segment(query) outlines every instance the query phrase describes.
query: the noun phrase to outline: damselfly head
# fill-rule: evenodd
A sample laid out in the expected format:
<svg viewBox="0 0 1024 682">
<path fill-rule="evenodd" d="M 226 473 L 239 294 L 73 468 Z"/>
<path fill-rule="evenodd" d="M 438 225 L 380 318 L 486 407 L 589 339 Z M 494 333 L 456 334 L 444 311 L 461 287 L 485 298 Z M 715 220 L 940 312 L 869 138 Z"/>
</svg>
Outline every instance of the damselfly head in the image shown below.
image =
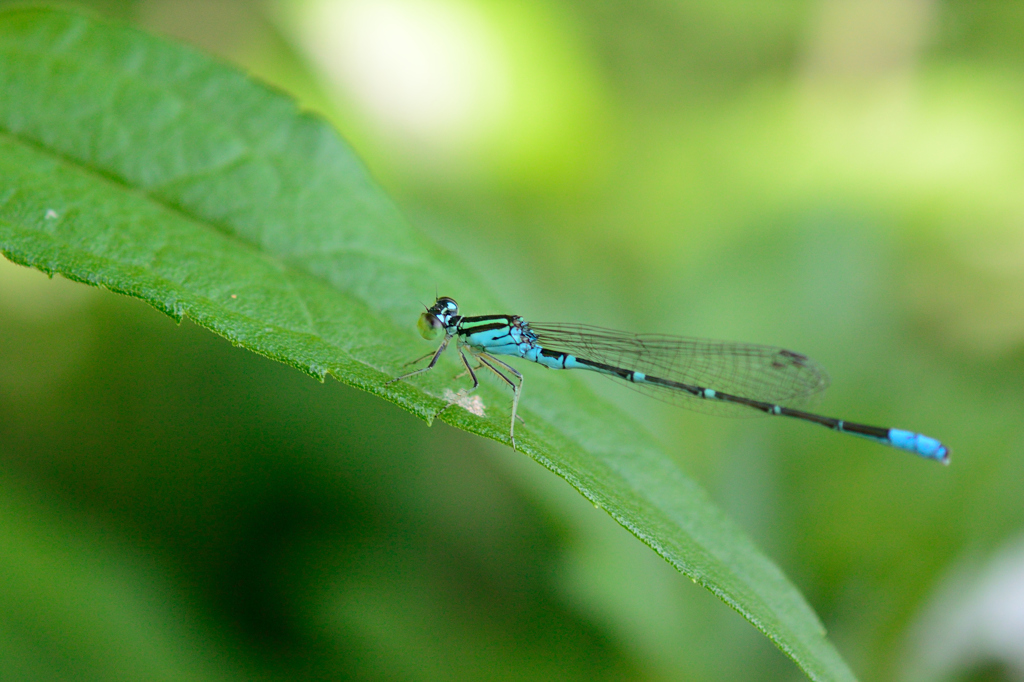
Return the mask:
<svg viewBox="0 0 1024 682">
<path fill-rule="evenodd" d="M 422 336 L 427 339 L 435 339 L 444 331 L 458 311 L 458 305 L 454 300 L 448 297 L 440 297 L 436 299 L 435 304 L 426 310 L 419 318 L 417 325 Z"/>
<path fill-rule="evenodd" d="M 458 315 L 458 305 L 454 299 L 447 297 L 438 297 L 433 305 L 427 312 L 437 317 L 443 325 L 447 326 L 452 318 Z"/>
</svg>

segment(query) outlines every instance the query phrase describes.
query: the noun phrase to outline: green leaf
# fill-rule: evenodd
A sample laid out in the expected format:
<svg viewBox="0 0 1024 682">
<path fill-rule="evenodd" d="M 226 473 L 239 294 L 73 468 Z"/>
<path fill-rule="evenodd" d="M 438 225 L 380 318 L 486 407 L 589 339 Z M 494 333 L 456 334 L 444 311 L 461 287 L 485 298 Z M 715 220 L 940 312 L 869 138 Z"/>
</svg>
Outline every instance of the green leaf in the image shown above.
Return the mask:
<svg viewBox="0 0 1024 682">
<path fill-rule="evenodd" d="M 180 320 L 184 316 L 248 349 L 289 364 L 321 380 L 328 374 L 393 402 L 429 421 L 436 417 L 471 432 L 508 443 L 508 393 L 496 385 L 480 387 L 489 417 L 478 417 L 458 407 L 444 410 L 452 372 L 443 369 L 407 382 L 384 385 L 405 363 L 430 349 L 413 331 L 420 304 L 437 290 L 457 298 L 465 311 L 483 313 L 503 310 L 464 266 L 411 229 L 337 134 L 324 121 L 303 113 L 286 97 L 205 56 L 132 29 L 60 11 L 24 9 L 0 13 L 0 250 L 13 261 L 136 297 Z M 853 675 L 827 640 L 821 623 L 796 589 L 663 453 L 641 428 L 562 373 L 540 372 L 529 377 L 522 404 L 526 424 L 518 429 L 520 449 L 561 477 L 682 572 L 720 597 L 771 639 L 814 680 L 853 680 Z"/>
</svg>

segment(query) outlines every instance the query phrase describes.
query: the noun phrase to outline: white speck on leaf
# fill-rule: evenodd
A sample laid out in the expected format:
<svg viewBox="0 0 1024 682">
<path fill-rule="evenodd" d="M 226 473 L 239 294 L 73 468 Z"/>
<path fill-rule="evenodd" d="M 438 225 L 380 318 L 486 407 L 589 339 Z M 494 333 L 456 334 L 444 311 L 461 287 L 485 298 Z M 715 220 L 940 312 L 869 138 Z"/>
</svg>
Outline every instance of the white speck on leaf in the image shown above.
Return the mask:
<svg viewBox="0 0 1024 682">
<path fill-rule="evenodd" d="M 45 219 L 50 220 L 58 219 L 59 215 L 55 210 L 51 209 L 47 209 L 45 215 Z"/>
<path fill-rule="evenodd" d="M 470 395 L 466 389 L 460 389 L 457 394 L 450 389 L 445 389 L 442 397 L 450 404 L 458 405 L 467 411 L 481 417 L 485 416 L 485 407 L 483 402 L 479 395 Z"/>
</svg>

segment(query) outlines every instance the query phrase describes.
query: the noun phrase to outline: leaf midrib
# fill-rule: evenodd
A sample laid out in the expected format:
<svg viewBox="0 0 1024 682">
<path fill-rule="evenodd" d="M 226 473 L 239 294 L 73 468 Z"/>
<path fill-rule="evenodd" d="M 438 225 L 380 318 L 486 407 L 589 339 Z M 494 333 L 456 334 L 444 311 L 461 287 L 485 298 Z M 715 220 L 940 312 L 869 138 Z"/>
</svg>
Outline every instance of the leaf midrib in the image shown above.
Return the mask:
<svg viewBox="0 0 1024 682">
<path fill-rule="evenodd" d="M 195 226 L 215 232 L 239 245 L 252 255 L 263 260 L 283 273 L 291 294 L 301 307 L 312 329 L 302 329 L 258 319 L 239 310 L 230 310 L 231 314 L 245 319 L 255 326 L 273 326 L 293 334 L 305 335 L 325 344 L 347 360 L 356 362 L 367 368 L 386 374 L 384 368 L 373 366 L 355 357 L 347 350 L 316 331 L 317 325 L 303 295 L 296 289 L 292 280 L 293 275 L 308 277 L 361 305 L 358 299 L 332 286 L 329 281 L 304 268 L 296 267 L 290 260 L 264 250 L 230 230 L 218 229 L 215 221 L 209 221 L 175 203 L 162 200 L 150 193 L 102 169 L 56 150 L 37 140 L 0 127 L 0 135 L 54 161 L 83 174 L 98 182 L 102 182 L 134 195 L 169 213 L 177 215 Z M 152 268 L 146 269 L 143 265 L 119 263 L 119 267 L 144 268 L 148 276 L 164 284 L 170 289 L 186 289 L 189 295 L 213 307 L 223 307 L 222 303 L 207 297 L 189 287 L 156 274 Z M 109 256 L 90 253 L 70 244 L 58 235 L 42 230 L 36 230 L 67 248 L 85 253 L 92 257 L 114 262 Z M 161 310 L 178 321 L 184 316 L 199 322 L 185 310 Z M 5 205 L 17 196 L 18 188 L 10 188 L 0 199 L 0 205 Z M 313 372 L 322 382 L 325 374 L 318 371 Z M 127 295 L 138 297 L 133 292 L 119 291 Z M 97 282 L 83 281 L 88 285 Z"/>
<path fill-rule="evenodd" d="M 330 282 L 301 264 L 300 258 L 325 257 L 339 253 L 355 253 L 368 256 L 397 265 L 408 265 L 412 261 L 396 258 L 393 253 L 369 249 L 362 246 L 342 247 L 334 246 L 329 250 L 296 252 L 287 257 L 268 250 L 258 241 L 247 239 L 230 225 L 198 214 L 190 207 L 168 199 L 164 188 L 185 182 L 201 181 L 205 177 L 214 176 L 250 160 L 260 161 L 266 158 L 250 141 L 233 133 L 231 129 L 220 124 L 218 119 L 206 116 L 204 109 L 191 107 L 191 103 L 174 88 L 158 89 L 151 87 L 146 79 L 137 76 L 135 72 L 127 74 L 104 68 L 95 61 L 88 61 L 91 71 L 115 81 L 130 81 L 133 86 L 162 97 L 172 94 L 177 105 L 183 109 L 189 109 L 208 127 L 236 140 L 244 151 L 215 165 L 211 165 L 198 172 L 185 173 L 163 180 L 160 184 L 144 187 L 140 184 L 133 184 L 120 174 L 52 147 L 41 140 L 2 126 L 0 130 L 13 139 L 39 150 L 68 165 L 88 172 L 145 198 L 156 205 L 179 214 L 202 226 L 248 246 L 259 254 L 272 254 L 277 261 L 331 286 Z M 42 64 L 58 65 L 69 61 L 61 58 L 62 52 L 55 53 L 31 49 L 23 45 L 17 51 L 22 54 L 28 53 L 39 59 Z M 74 38 L 61 44 L 66 49 L 72 49 L 80 36 Z M 296 114 L 302 115 L 302 111 L 296 106 Z"/>
</svg>

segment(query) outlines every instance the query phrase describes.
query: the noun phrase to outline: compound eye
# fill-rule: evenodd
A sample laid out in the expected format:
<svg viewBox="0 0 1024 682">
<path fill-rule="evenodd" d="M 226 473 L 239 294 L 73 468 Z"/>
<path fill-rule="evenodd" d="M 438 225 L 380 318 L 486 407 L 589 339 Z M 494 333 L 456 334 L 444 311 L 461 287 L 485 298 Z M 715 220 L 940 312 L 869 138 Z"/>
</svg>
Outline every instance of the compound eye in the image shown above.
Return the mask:
<svg viewBox="0 0 1024 682">
<path fill-rule="evenodd" d="M 417 326 L 419 331 L 424 338 L 429 340 L 436 339 L 444 329 L 444 326 L 436 316 L 428 312 L 424 312 L 420 316 L 417 322 Z"/>
<path fill-rule="evenodd" d="M 458 306 L 454 299 L 447 297 L 441 297 L 437 299 L 436 304 L 442 309 L 452 314 L 456 313 L 458 309 Z"/>
</svg>

